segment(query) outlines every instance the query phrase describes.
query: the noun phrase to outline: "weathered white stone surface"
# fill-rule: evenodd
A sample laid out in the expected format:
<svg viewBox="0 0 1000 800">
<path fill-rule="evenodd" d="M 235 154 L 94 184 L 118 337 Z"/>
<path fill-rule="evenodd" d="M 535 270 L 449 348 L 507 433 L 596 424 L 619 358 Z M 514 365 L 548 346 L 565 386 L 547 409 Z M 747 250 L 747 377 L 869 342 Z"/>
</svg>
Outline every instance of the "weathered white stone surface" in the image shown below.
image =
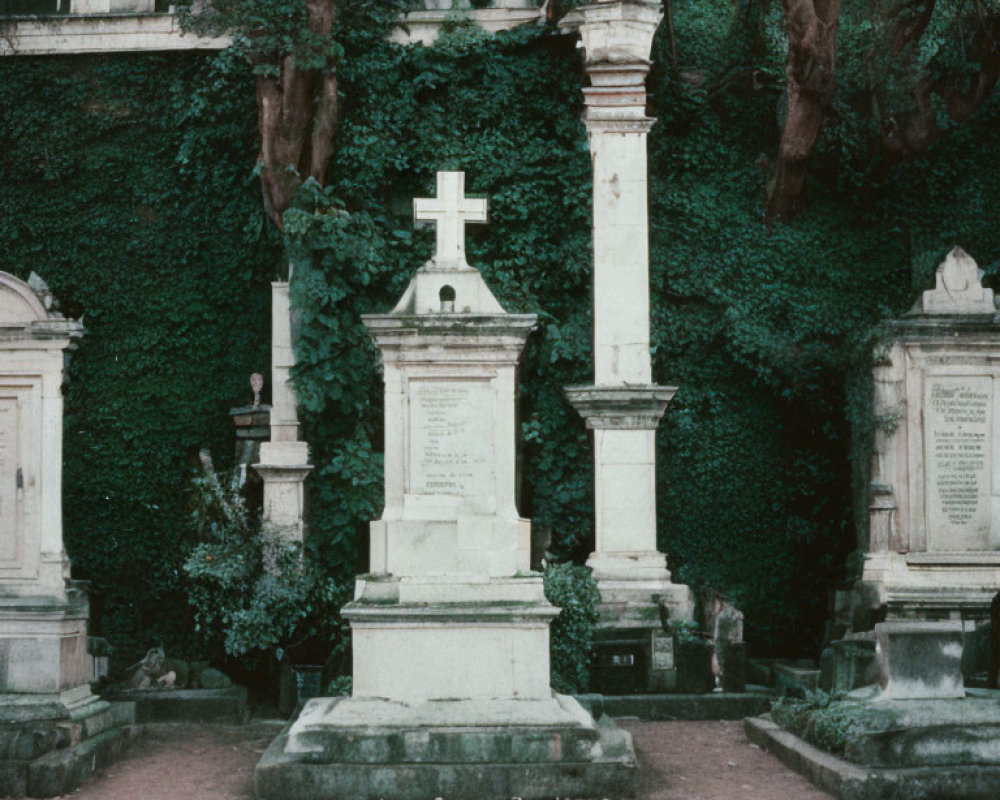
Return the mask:
<svg viewBox="0 0 1000 800">
<path fill-rule="evenodd" d="M 997 401 L 1000 378 L 1000 325 L 985 310 L 975 262 L 956 247 L 937 273 L 938 289 L 924 293 L 923 306 L 932 310 L 894 321 L 887 327 L 891 339 L 879 350 L 874 371 L 874 413 L 880 423 L 876 433 L 870 488 L 868 540 L 863 580 L 874 604 L 888 603 L 891 613 L 914 611 L 933 616 L 964 608 L 988 607 L 990 597 L 1000 589 L 1000 472 L 995 468 L 1000 452 L 1000 405 Z M 966 276 L 977 302 L 964 302 L 945 276 L 951 269 Z M 943 293 L 953 299 L 952 311 L 945 315 Z M 927 304 L 928 293 L 937 297 Z"/>
<path fill-rule="evenodd" d="M 291 310 L 288 282 L 272 282 L 272 402 L 270 414 L 271 441 L 260 443 L 260 463 L 253 465 L 264 481 L 263 520 L 280 531 L 283 536 L 301 541 L 304 537 L 305 503 L 304 481 L 311 470 L 308 445 L 298 440 L 297 401 L 290 376 L 295 363 L 291 329 Z"/>
<path fill-rule="evenodd" d="M 594 432 L 595 462 L 595 551 L 588 560 L 601 589 L 605 620 L 617 626 L 658 625 L 653 605 L 659 598 L 676 618 L 691 618 L 693 605 L 689 588 L 671 583 L 665 556 L 657 551 L 655 495 L 655 430 L 676 388 L 652 386 L 650 346 L 649 252 L 646 136 L 654 121 L 646 116 L 645 82 L 652 39 L 663 15 L 661 4 L 652 0 L 603 0 L 579 8 L 564 17 L 563 27 L 580 34 L 591 85 L 584 89 L 586 108 L 584 121 L 588 129 L 593 168 L 593 296 L 594 386 L 567 388 L 567 396 Z"/>
<path fill-rule="evenodd" d="M 0 681 L 0 693 L 60 694 L 85 684 L 90 666 L 86 652 L 87 601 L 79 592 L 68 593 L 69 564 L 63 544 L 61 492 L 62 466 L 64 353 L 83 332 L 80 323 L 65 319 L 51 308 L 51 295 L 41 281 L 33 277 L 42 294 L 13 276 L 0 271 L 0 533 Z"/>
<path fill-rule="evenodd" d="M 879 666 L 882 697 L 891 700 L 937 699 L 962 698 L 965 694 L 961 664 L 963 649 L 963 627 L 961 621 L 937 622 L 891 621 L 875 625 L 877 659 Z"/>
<path fill-rule="evenodd" d="M 982 287 L 979 266 L 961 247 L 954 247 L 936 272 L 936 288 L 924 292 L 917 310 L 925 314 L 996 314 L 993 290 Z"/>
<path fill-rule="evenodd" d="M 543 14 L 536 0 L 493 0 L 489 8 L 472 8 L 467 0 L 425 0 L 424 9 L 411 11 L 402 17 L 401 24 L 393 30 L 390 39 L 396 43 L 410 45 L 430 45 L 435 42 L 444 24 L 458 19 L 467 20 L 488 32 L 493 33 L 527 24 L 540 23 L 543 19 Z"/>
<path fill-rule="evenodd" d="M 176 16 L 172 14 L 130 13 L 65 15 L 46 17 L 19 17 L 4 19 L 4 34 L 0 38 L 0 56 L 17 56 L 114 52 L 142 52 L 184 50 L 220 50 L 230 45 L 229 37 L 210 38 L 184 34 L 179 27 Z"/>
</svg>

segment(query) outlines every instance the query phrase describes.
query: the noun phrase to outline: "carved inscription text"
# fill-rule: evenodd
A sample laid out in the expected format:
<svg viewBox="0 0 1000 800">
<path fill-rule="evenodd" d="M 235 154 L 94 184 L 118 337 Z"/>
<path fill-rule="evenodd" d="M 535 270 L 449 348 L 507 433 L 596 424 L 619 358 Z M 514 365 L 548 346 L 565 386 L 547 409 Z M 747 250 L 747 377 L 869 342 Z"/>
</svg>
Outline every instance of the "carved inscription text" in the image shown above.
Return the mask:
<svg viewBox="0 0 1000 800">
<path fill-rule="evenodd" d="M 990 525 L 992 378 L 984 376 L 936 376 L 928 378 L 925 411 L 925 453 L 927 460 L 927 484 L 929 545 L 938 550 L 984 549 L 987 545 Z"/>
<path fill-rule="evenodd" d="M 492 489 L 492 417 L 493 393 L 488 383 L 465 381 L 415 381 L 410 384 L 410 449 L 409 492 L 417 494 L 447 494 L 465 496 L 490 493 Z"/>
</svg>

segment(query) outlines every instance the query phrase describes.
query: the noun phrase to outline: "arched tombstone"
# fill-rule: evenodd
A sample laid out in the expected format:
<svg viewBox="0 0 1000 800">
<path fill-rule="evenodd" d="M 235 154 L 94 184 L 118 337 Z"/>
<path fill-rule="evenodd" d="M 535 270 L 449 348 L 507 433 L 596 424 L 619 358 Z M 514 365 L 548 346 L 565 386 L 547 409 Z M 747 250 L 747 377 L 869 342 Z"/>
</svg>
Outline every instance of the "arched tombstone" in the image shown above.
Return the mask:
<svg viewBox="0 0 1000 800">
<path fill-rule="evenodd" d="M 40 292 L 12 275 L 0 271 L 0 532 L 0 674 L 0 693 L 60 694 L 87 686 L 86 605 L 77 592 L 67 592 L 69 569 L 63 542 L 61 501 L 63 406 L 62 390 L 65 354 L 82 333 L 81 323 L 63 318 L 55 309 L 45 284 L 33 278 Z"/>
<path fill-rule="evenodd" d="M 62 477 L 63 387 L 66 354 L 82 334 L 82 325 L 59 314 L 47 286 L 33 274 L 28 284 L 5 272 L 0 272 L 0 724 L 0 796 L 56 796 L 74 789 L 89 773 L 108 764 L 121 752 L 125 727 L 135 718 L 133 704 L 109 704 L 90 693 L 91 660 L 87 652 L 87 605 L 85 593 L 69 581 L 69 565 L 63 542 L 61 488 Z M 6 743 L 27 743 L 31 746 L 6 747 Z"/>
</svg>

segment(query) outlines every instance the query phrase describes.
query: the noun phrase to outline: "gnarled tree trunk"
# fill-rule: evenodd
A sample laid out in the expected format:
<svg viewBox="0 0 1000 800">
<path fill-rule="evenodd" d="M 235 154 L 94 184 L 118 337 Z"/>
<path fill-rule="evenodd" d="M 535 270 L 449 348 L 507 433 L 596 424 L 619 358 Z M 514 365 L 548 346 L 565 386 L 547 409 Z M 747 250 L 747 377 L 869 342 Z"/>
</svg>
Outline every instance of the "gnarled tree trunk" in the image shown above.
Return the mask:
<svg viewBox="0 0 1000 800">
<path fill-rule="evenodd" d="M 775 175 L 769 189 L 766 206 L 766 219 L 769 225 L 775 219 L 790 220 L 796 212 L 805 182 L 808 159 L 819 137 L 826 109 L 834 89 L 836 60 L 836 37 L 842 0 L 783 0 L 789 41 L 786 68 L 787 82 L 787 115 L 782 135 Z"/>
<path fill-rule="evenodd" d="M 976 13 L 968 19 L 969 29 L 974 31 L 969 40 L 966 53 L 968 61 L 978 64 L 979 69 L 962 78 L 935 78 L 928 76 L 918 84 L 913 94 L 913 107 L 906 112 L 885 117 L 881 121 L 881 140 L 883 156 L 889 165 L 922 156 L 944 133 L 939 124 L 939 105 L 932 100 L 935 95 L 942 99 L 948 115 L 953 122 L 965 122 L 989 99 L 1000 78 L 1000 12 L 989 13 L 977 1 Z M 934 12 L 936 0 L 914 0 L 910 5 L 922 6 L 916 14 L 900 15 L 892 33 L 891 54 L 895 60 L 909 47 L 916 47 Z"/>
<path fill-rule="evenodd" d="M 282 58 L 278 77 L 260 76 L 257 81 L 258 115 L 261 146 L 258 161 L 265 210 L 270 218 L 283 230 L 282 216 L 302 182 L 310 177 L 322 182 L 332 155 L 333 140 L 339 117 L 336 69 L 332 63 L 320 69 L 300 69 L 293 54 Z M 336 8 L 336 0 L 307 0 L 307 23 L 310 33 L 330 37 Z"/>
</svg>

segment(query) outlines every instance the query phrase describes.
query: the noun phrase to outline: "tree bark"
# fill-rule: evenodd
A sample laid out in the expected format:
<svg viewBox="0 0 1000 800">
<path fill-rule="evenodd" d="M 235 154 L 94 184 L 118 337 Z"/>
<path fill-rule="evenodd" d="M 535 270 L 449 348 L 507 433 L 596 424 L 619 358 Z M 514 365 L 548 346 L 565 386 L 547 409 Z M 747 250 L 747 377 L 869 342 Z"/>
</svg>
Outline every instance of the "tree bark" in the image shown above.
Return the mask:
<svg viewBox="0 0 1000 800">
<path fill-rule="evenodd" d="M 787 86 L 787 115 L 783 130 L 775 174 L 768 193 L 765 217 L 769 226 L 776 218 L 788 222 L 798 209 L 806 177 L 808 159 L 819 137 L 826 109 L 834 89 L 836 61 L 836 37 L 842 0 L 783 0 L 789 44 L 786 64 Z"/>
<path fill-rule="evenodd" d="M 923 156 L 946 132 L 938 125 L 940 105 L 934 103 L 934 95 L 941 99 L 950 120 L 960 123 L 968 120 L 989 98 L 1000 79 L 1000 13 L 987 14 L 978 2 L 975 18 L 969 20 L 975 31 L 969 42 L 968 60 L 978 64 L 979 69 L 962 78 L 934 78 L 929 76 L 918 84 L 913 93 L 913 107 L 904 113 L 889 116 L 882 120 L 881 140 L 883 156 L 888 166 Z M 926 28 L 935 7 L 935 0 L 923 0 L 924 7 L 920 15 L 910 19 L 901 17 L 892 34 L 892 57 L 900 56 L 908 45 L 915 45 Z"/>
<path fill-rule="evenodd" d="M 269 217 L 283 231 L 282 216 L 303 181 L 310 177 L 322 182 L 332 156 L 333 139 L 339 119 L 339 109 L 335 64 L 328 64 L 320 69 L 300 69 L 293 54 L 281 60 L 279 76 L 258 76 L 257 88 L 260 147 L 258 162 L 264 206 Z M 336 8 L 336 0 L 307 0 L 307 25 L 310 32 L 322 37 L 330 37 Z"/>
</svg>

